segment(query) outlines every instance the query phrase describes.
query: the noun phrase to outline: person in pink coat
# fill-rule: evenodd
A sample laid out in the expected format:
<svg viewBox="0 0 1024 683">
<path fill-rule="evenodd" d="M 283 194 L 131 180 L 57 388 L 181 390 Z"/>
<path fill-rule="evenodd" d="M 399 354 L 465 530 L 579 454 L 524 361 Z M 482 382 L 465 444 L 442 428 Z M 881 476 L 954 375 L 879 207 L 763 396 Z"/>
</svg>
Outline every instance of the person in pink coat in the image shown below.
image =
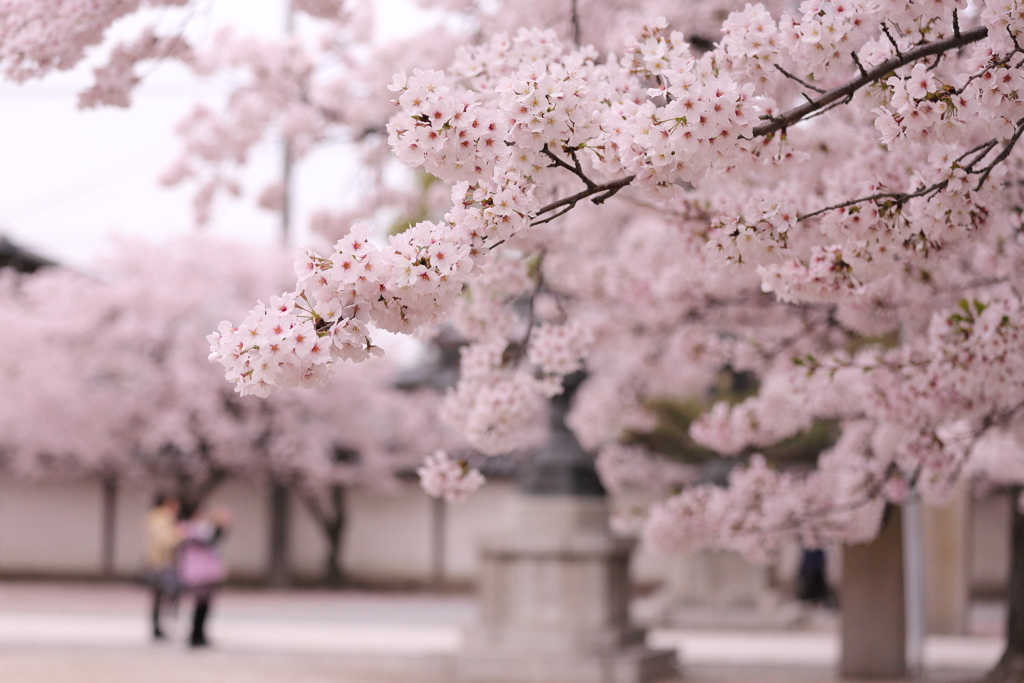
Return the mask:
<svg viewBox="0 0 1024 683">
<path fill-rule="evenodd" d="M 230 525 L 229 515 L 224 511 L 215 512 L 208 517 L 200 515 L 196 505 L 183 505 L 179 524 L 181 541 L 178 550 L 178 578 L 184 590 L 192 593 L 196 599 L 189 644 L 194 647 L 208 646 L 205 627 L 213 595 L 217 587 L 227 579 L 227 567 L 220 553 L 219 546 Z"/>
</svg>

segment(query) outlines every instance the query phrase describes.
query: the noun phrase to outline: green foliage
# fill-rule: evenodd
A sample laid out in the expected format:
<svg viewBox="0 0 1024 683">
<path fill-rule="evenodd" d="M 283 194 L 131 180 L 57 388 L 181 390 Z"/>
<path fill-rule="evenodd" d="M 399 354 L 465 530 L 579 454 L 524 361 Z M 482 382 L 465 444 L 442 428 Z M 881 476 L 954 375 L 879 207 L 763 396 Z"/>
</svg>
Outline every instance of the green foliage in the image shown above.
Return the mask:
<svg viewBox="0 0 1024 683">
<path fill-rule="evenodd" d="M 649 432 L 630 432 L 624 439 L 625 443 L 642 445 L 649 450 L 688 464 L 697 464 L 719 458 L 718 454 L 697 444 L 689 435 L 689 425 L 707 409 L 707 403 L 695 398 L 683 399 L 661 398 L 649 402 L 646 407 L 658 416 L 657 426 Z"/>
<path fill-rule="evenodd" d="M 423 221 L 432 219 L 428 199 L 429 193 L 432 186 L 441 181 L 434 175 L 421 170 L 417 174 L 420 185 L 420 202 L 415 212 L 411 215 L 399 215 L 392 223 L 388 231 L 388 235 L 398 235 L 405 231 L 411 226 Z"/>
<path fill-rule="evenodd" d="M 624 439 L 625 443 L 642 445 L 651 451 L 686 464 L 701 465 L 718 460 L 729 459 L 696 443 L 689 434 L 690 424 L 716 402 L 723 401 L 735 405 L 757 394 L 760 386 L 750 373 L 738 373 L 728 368 L 720 373 L 717 383 L 706 399 L 696 397 L 680 398 L 663 397 L 649 401 L 645 406 L 658 417 L 656 428 L 648 432 L 629 432 Z M 745 460 L 755 453 L 761 453 L 773 466 L 784 467 L 812 465 L 820 453 L 835 444 L 840 434 L 840 428 L 836 421 L 817 420 L 805 431 L 770 446 L 746 450 L 735 459 Z"/>
</svg>

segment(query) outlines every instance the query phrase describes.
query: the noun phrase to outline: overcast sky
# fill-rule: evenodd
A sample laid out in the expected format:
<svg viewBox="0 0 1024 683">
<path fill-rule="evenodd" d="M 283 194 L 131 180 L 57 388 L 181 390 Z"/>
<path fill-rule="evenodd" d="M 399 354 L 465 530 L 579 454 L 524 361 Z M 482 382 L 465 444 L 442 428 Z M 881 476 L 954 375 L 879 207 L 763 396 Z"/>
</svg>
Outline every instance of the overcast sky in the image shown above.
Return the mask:
<svg viewBox="0 0 1024 683">
<path fill-rule="evenodd" d="M 198 100 L 216 105 L 224 99 L 225 84 L 195 82 L 184 70 L 172 64 L 156 67 L 137 91 L 130 109 L 104 108 L 83 111 L 76 109 L 76 94 L 90 83 L 92 65 L 86 64 L 72 71 L 21 85 L 0 82 L 0 229 L 18 243 L 65 263 L 84 265 L 105 248 L 111 234 L 163 236 L 193 230 L 190 187 L 167 189 L 156 182 L 161 171 L 174 160 L 180 147 L 173 128 Z M 271 244 L 278 241 L 278 217 L 255 207 L 252 196 L 280 174 L 280 152 L 275 143 L 266 143 L 253 157 L 247 190 L 252 194 L 244 201 L 218 201 L 209 230 L 214 234 Z M 201 39 L 218 26 L 231 23 L 244 32 L 266 36 L 280 35 L 284 29 L 285 0 L 196 0 L 200 9 L 189 22 L 189 36 Z M 293 244 L 307 241 L 305 217 L 311 208 L 337 203 L 343 176 L 341 149 L 320 151 L 297 169 Z M 136 16 L 126 25 L 115 25 L 114 32 L 129 35 L 144 23 Z"/>
</svg>

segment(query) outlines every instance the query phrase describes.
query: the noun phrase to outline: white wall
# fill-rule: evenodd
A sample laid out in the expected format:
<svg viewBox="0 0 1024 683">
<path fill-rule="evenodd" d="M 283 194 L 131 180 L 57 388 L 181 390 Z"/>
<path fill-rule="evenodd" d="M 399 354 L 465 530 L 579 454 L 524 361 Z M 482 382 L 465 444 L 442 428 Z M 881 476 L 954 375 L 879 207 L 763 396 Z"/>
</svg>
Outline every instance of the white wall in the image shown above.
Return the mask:
<svg viewBox="0 0 1024 683">
<path fill-rule="evenodd" d="M 40 483 L 0 480 L 0 573 L 17 574 L 98 576 L 101 572 L 102 524 L 102 487 L 98 479 Z M 346 495 L 347 520 L 342 567 L 354 581 L 376 585 L 428 583 L 431 579 L 432 520 L 431 501 L 414 482 L 402 482 L 394 494 L 355 489 Z M 448 581 L 467 584 L 475 580 L 479 562 L 477 541 L 482 536 L 498 534 L 513 525 L 515 483 L 493 480 L 462 504 L 446 506 L 445 574 Z M 222 548 L 234 578 L 259 581 L 264 577 L 268 563 L 270 518 L 268 485 L 261 483 L 229 480 L 212 494 L 209 507 L 224 506 L 231 510 L 235 523 Z M 993 593 L 1005 586 L 1008 558 L 1009 497 L 998 495 L 974 501 L 971 519 L 971 586 L 974 591 Z M 152 499 L 150 490 L 126 482 L 117 488 L 114 569 L 121 576 L 137 576 L 143 567 L 144 539 L 143 519 Z M 290 514 L 290 566 L 298 579 L 314 582 L 322 577 L 326 545 L 321 532 L 298 497 L 292 496 Z M 634 582 L 650 585 L 660 583 L 678 569 L 678 562 L 639 544 L 630 571 Z M 798 558 L 795 554 L 776 565 L 774 579 L 784 584 L 792 580 Z M 838 555 L 830 555 L 830 570 L 839 567 Z"/>
<path fill-rule="evenodd" d="M 77 481 L 37 483 L 0 481 L 0 572 L 57 574 L 66 573 L 99 573 L 101 564 L 101 498 L 99 481 Z"/>
<path fill-rule="evenodd" d="M 304 502 L 294 493 L 290 498 L 289 521 L 289 554 L 290 568 L 297 580 L 316 581 L 323 577 L 327 550 L 327 542 L 318 524 L 313 518 Z M 346 514 L 350 517 L 352 513 L 350 501 L 346 500 Z"/>
<path fill-rule="evenodd" d="M 145 556 L 145 531 L 143 521 L 152 503 L 153 493 L 137 484 L 125 483 L 117 487 L 116 498 L 114 557 L 114 571 L 120 575 L 140 575 L 144 568 Z M 101 496 L 101 488 L 98 481 L 95 485 L 96 495 Z M 0 521 L 3 517 L 2 499 L 0 499 Z"/>
<path fill-rule="evenodd" d="M 416 483 L 402 482 L 395 494 L 356 489 L 350 492 L 347 501 L 350 511 L 344 549 L 344 569 L 353 580 L 370 583 L 422 583 L 430 579 L 430 500 Z"/>
</svg>

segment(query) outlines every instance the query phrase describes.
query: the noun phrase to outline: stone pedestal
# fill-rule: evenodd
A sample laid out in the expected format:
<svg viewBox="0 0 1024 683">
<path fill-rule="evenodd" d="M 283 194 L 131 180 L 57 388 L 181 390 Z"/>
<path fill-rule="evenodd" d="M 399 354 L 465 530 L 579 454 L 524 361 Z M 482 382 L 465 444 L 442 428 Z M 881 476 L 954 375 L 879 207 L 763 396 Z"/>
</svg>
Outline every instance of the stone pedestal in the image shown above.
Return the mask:
<svg viewBox="0 0 1024 683">
<path fill-rule="evenodd" d="M 906 672 L 906 633 L 901 510 L 896 507 L 889 507 L 879 537 L 868 543 L 844 547 L 840 602 L 842 615 L 842 638 L 841 673 L 844 678 L 902 678 Z"/>
<path fill-rule="evenodd" d="M 670 581 L 676 598 L 681 604 L 691 605 L 756 608 L 770 607 L 778 602 L 771 589 L 767 567 L 754 564 L 735 552 L 706 550 L 679 556 L 679 571 Z"/>
<path fill-rule="evenodd" d="M 796 603 L 783 604 L 778 592 L 772 585 L 771 569 L 750 562 L 736 552 L 703 550 L 691 553 L 679 554 L 671 558 L 673 570 L 659 591 L 649 599 L 652 619 L 664 625 L 692 630 L 742 629 L 747 630 L 773 630 L 793 628 L 806 619 L 806 612 Z"/>
<path fill-rule="evenodd" d="M 519 499 L 518 526 L 505 536 L 484 540 L 480 589 L 481 623 L 467 633 L 465 651 L 456 658 L 457 679 L 465 681 L 520 683 L 634 683 L 661 680 L 676 676 L 674 652 L 651 650 L 644 645 L 644 631 L 630 625 L 628 561 L 633 542 L 615 537 L 609 532 L 607 501 L 603 496 L 559 495 L 524 495 Z"/>
</svg>

